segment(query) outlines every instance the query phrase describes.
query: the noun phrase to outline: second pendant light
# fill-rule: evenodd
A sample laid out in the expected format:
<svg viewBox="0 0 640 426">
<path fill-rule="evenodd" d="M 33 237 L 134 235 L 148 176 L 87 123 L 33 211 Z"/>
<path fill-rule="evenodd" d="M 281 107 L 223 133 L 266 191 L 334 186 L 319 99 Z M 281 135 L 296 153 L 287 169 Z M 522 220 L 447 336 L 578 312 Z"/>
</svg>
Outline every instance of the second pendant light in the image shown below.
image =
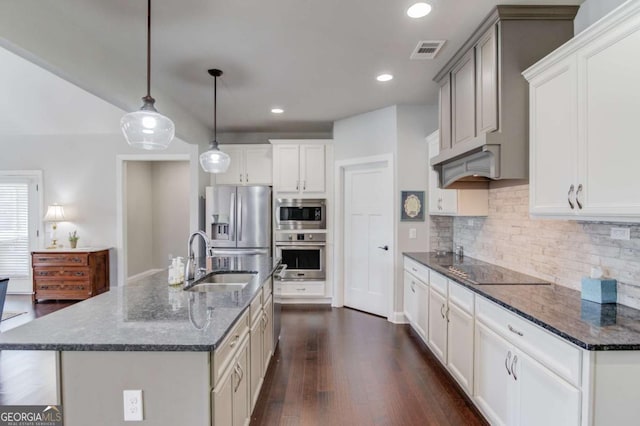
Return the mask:
<svg viewBox="0 0 640 426">
<path fill-rule="evenodd" d="M 229 155 L 223 152 L 218 148 L 217 133 L 217 78 L 223 74 L 221 70 L 217 69 L 211 69 L 207 72 L 214 77 L 214 137 L 207 151 L 201 154 L 199 158 L 201 166 L 204 171 L 211 173 L 223 173 L 227 171 L 231 161 Z"/>
</svg>

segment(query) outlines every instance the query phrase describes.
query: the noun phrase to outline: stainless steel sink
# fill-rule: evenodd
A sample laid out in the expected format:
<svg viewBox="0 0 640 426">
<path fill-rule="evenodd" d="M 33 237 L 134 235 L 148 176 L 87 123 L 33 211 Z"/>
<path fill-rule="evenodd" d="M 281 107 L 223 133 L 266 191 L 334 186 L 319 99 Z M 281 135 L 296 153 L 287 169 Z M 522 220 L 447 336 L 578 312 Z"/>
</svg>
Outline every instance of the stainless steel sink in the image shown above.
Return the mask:
<svg viewBox="0 0 640 426">
<path fill-rule="evenodd" d="M 198 281 L 192 286 L 185 290 L 193 292 L 215 292 L 236 291 L 241 290 L 255 277 L 256 273 L 252 272 L 253 273 L 214 273 L 206 276 Z"/>
</svg>

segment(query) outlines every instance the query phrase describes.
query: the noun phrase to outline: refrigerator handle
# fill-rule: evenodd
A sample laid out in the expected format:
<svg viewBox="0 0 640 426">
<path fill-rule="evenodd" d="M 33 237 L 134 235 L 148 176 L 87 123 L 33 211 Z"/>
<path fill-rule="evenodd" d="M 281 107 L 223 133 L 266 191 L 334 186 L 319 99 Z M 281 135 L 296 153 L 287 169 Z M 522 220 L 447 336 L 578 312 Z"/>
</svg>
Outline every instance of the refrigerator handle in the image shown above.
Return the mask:
<svg viewBox="0 0 640 426">
<path fill-rule="evenodd" d="M 230 240 L 234 240 L 235 238 L 235 191 L 231 193 L 230 198 L 230 207 L 229 220 L 230 222 L 229 227 L 229 236 Z"/>
<path fill-rule="evenodd" d="M 242 195 L 238 193 L 238 241 L 242 241 L 242 228 L 243 230 L 242 216 L 243 212 L 242 211 Z"/>
</svg>

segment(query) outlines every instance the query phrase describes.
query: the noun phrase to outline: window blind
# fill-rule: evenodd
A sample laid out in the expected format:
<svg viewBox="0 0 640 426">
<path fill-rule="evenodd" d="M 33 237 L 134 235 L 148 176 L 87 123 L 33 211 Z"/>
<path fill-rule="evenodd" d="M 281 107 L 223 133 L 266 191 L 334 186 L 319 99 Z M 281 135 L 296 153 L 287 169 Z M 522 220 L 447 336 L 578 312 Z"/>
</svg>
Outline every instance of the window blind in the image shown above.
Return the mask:
<svg viewBox="0 0 640 426">
<path fill-rule="evenodd" d="M 20 278 L 29 277 L 30 272 L 29 257 L 29 183 L 0 183 L 0 276 L 7 276 L 13 278 Z"/>
</svg>

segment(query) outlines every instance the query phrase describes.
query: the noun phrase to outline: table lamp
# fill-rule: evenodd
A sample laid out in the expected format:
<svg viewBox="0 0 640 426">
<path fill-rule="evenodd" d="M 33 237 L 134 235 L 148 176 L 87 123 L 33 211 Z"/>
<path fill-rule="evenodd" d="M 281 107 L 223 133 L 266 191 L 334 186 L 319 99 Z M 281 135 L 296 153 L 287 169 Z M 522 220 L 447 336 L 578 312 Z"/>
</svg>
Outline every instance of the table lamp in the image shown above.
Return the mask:
<svg viewBox="0 0 640 426">
<path fill-rule="evenodd" d="M 46 214 L 44 218 L 44 222 L 52 222 L 52 228 L 51 245 L 47 249 L 53 249 L 58 248 L 57 243 L 56 233 L 57 227 L 57 222 L 65 221 L 65 218 L 63 206 L 56 204 L 54 204 L 49 206 Z"/>
</svg>

